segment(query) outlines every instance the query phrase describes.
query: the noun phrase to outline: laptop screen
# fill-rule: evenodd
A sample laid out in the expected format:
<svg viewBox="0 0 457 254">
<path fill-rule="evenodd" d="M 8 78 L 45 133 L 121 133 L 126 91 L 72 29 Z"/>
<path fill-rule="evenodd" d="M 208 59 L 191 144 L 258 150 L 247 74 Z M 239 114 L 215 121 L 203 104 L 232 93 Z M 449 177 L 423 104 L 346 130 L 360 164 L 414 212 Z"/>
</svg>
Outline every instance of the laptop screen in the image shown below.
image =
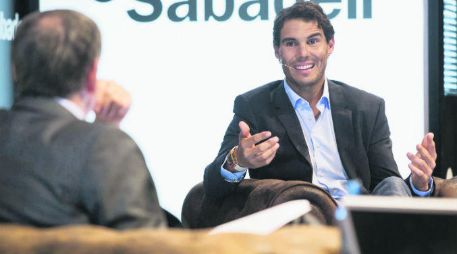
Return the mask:
<svg viewBox="0 0 457 254">
<path fill-rule="evenodd" d="M 342 228 L 343 236 L 344 253 L 428 253 L 450 253 L 457 254 L 457 199 L 433 198 L 377 197 L 373 196 L 354 196 L 345 198 L 339 212 L 347 215 L 337 217 Z"/>
</svg>

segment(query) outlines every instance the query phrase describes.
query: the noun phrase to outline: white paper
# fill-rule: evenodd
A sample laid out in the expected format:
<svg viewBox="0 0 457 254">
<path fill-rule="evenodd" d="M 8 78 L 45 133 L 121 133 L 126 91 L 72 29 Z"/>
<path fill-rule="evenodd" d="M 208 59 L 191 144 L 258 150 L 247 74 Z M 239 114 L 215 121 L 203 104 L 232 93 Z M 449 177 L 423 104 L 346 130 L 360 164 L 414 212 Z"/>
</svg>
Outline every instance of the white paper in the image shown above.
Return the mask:
<svg viewBox="0 0 457 254">
<path fill-rule="evenodd" d="M 380 212 L 384 211 L 400 213 L 415 213 L 438 214 L 457 214 L 457 199 L 453 198 L 445 198 L 429 197 L 425 198 L 415 197 L 380 196 L 375 196 L 369 195 L 367 196 L 346 196 L 342 201 L 343 205 L 350 210 L 367 211 L 373 211 Z"/>
<path fill-rule="evenodd" d="M 226 233 L 230 232 L 233 233 L 247 233 L 263 235 L 269 234 L 280 228 L 289 222 L 307 213 L 312 209 L 308 201 L 309 200 L 292 200 L 258 212 L 232 221 L 218 226 L 209 232 L 209 234 Z"/>
</svg>

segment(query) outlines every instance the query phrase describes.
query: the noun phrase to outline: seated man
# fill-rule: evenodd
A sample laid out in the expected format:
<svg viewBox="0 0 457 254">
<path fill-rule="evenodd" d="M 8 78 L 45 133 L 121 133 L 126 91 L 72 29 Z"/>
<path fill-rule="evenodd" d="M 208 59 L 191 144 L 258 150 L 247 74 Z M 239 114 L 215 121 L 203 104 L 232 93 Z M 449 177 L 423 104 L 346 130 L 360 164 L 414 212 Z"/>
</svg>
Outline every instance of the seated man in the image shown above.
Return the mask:
<svg viewBox="0 0 457 254">
<path fill-rule="evenodd" d="M 323 188 L 335 199 L 339 199 L 348 194 L 346 186 L 349 179 L 360 179 L 363 192 L 379 195 L 394 195 L 411 196 L 411 189 L 414 195 L 427 196 L 434 190 L 431 174 L 435 166 L 436 154 L 432 134 L 427 134 L 418 148 L 417 154 L 408 154 L 410 161 L 411 177 L 404 181 L 400 175 L 393 157 L 389 128 L 385 112 L 384 100 L 376 96 L 338 81 L 327 79 L 325 71 L 328 58 L 333 52 L 335 43 L 333 26 L 319 5 L 309 1 L 299 1 L 292 6 L 281 11 L 274 21 L 273 34 L 274 51 L 285 75 L 284 80 L 275 81 L 238 96 L 235 100 L 233 119 L 228 127 L 216 159 L 205 169 L 204 184 L 206 195 L 213 198 L 221 198 L 233 192 L 248 170 L 251 178 L 266 179 L 301 180 L 311 182 Z"/>
<path fill-rule="evenodd" d="M 17 30 L 12 49 L 13 75 L 17 97 L 11 110 L 0 110 L 0 222 L 17 223 L 45 227 L 73 224 L 93 224 L 120 229 L 142 227 L 162 227 L 166 225 L 153 182 L 141 152 L 135 142 L 117 126 L 127 112 L 130 102 L 128 94 L 114 82 L 96 81 L 97 66 L 101 48 L 101 36 L 96 24 L 87 17 L 74 11 L 58 10 L 32 14 L 24 18 Z M 93 124 L 85 121 L 86 115 L 94 109 L 98 118 Z"/>
</svg>

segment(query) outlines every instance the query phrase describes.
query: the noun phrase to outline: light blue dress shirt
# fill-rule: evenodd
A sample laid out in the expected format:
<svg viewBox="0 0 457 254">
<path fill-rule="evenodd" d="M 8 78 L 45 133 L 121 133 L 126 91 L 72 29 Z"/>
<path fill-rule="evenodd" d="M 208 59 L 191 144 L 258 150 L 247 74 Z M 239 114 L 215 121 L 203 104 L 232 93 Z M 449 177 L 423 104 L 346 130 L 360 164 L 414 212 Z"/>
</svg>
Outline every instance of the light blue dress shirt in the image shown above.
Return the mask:
<svg viewBox="0 0 457 254">
<path fill-rule="evenodd" d="M 334 199 L 339 199 L 348 194 L 346 187 L 348 178 L 344 169 L 338 152 L 331 111 L 327 80 L 324 82 L 323 93 L 316 106 L 320 113 L 318 118 L 316 119 L 309 103 L 292 90 L 286 81 L 284 81 L 285 90 L 299 120 L 300 124 L 308 149 L 313 169 L 313 174 L 312 183 L 321 187 L 329 193 Z"/>
</svg>

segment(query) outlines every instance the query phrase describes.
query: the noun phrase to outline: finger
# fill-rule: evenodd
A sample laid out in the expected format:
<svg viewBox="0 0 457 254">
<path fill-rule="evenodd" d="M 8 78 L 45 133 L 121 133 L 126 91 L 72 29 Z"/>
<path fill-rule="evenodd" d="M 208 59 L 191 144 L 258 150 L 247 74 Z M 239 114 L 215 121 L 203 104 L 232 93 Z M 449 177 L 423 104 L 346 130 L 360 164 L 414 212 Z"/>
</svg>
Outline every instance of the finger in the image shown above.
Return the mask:
<svg viewBox="0 0 457 254">
<path fill-rule="evenodd" d="M 106 118 L 107 113 L 109 109 L 109 105 L 101 105 L 99 108 L 98 112 L 96 112 L 97 117 L 101 118 L 102 119 Z"/>
<path fill-rule="evenodd" d="M 408 165 L 408 166 L 411 171 L 414 176 L 415 174 L 416 179 L 421 179 L 421 180 L 425 179 L 426 176 L 425 175 L 422 170 L 421 170 L 415 166 L 411 163 L 409 164 Z"/>
<path fill-rule="evenodd" d="M 116 117 L 118 121 L 119 120 L 123 119 L 126 115 L 129 109 L 124 107 L 123 108 L 119 108 L 116 113 Z"/>
<path fill-rule="evenodd" d="M 96 112 L 96 115 L 98 119 L 106 122 L 109 122 L 113 120 L 113 116 L 112 116 L 114 108 L 113 110 L 114 104 L 109 102 L 108 103 L 102 106 L 98 112 Z"/>
<path fill-rule="evenodd" d="M 103 94 L 105 98 L 108 102 L 112 102 L 122 107 L 126 107 L 130 105 L 131 101 L 131 97 L 130 95 L 124 88 L 113 81 L 105 81 L 104 84 Z"/>
<path fill-rule="evenodd" d="M 432 157 L 432 158 L 436 159 L 437 154 L 436 156 L 435 142 L 433 141 L 434 135 L 433 133 L 429 132 L 424 137 L 421 143 L 421 145 L 427 149 L 429 153 Z"/>
<path fill-rule="evenodd" d="M 433 171 L 430 167 L 424 160 L 420 159 L 419 159 L 413 162 L 414 167 L 415 166 L 422 171 L 425 175 L 430 176 L 431 176 Z"/>
<path fill-rule="evenodd" d="M 279 147 L 279 143 L 276 143 L 267 149 L 261 152 L 255 154 L 255 159 L 260 162 L 265 161 L 265 162 L 269 160 L 272 156 L 274 156 L 276 152 Z"/>
<path fill-rule="evenodd" d="M 107 81 L 103 80 L 97 80 L 96 83 L 95 95 L 98 96 L 103 95 L 103 94 L 105 90 L 107 85 Z"/>
<path fill-rule="evenodd" d="M 424 136 L 422 140 L 421 145 L 423 145 L 425 147 L 429 146 L 428 145 L 428 140 L 429 142 L 428 138 L 428 134 L 430 133 L 428 133 L 425 135 Z"/>
<path fill-rule="evenodd" d="M 248 162 L 249 162 L 256 165 L 259 163 L 261 163 L 267 159 L 270 155 L 270 154 L 271 149 L 274 149 L 275 145 L 278 144 L 279 138 L 275 137 L 273 137 L 266 141 L 261 144 L 257 145 L 252 149 L 248 149 L 244 150 L 244 156 Z"/>
<path fill-rule="evenodd" d="M 253 167 L 250 168 L 255 168 L 262 167 L 269 164 L 274 158 L 276 155 L 276 153 L 279 148 L 279 143 L 276 143 L 274 146 L 260 154 L 256 154 L 255 158 L 252 161 Z"/>
<path fill-rule="evenodd" d="M 418 155 L 417 154 L 419 153 L 413 154 L 410 152 L 407 153 L 407 158 L 411 161 L 413 161 Z"/>
<path fill-rule="evenodd" d="M 108 82 L 104 80 L 97 80 L 96 85 L 95 94 L 96 98 L 102 98 L 104 97 L 108 86 Z"/>
<path fill-rule="evenodd" d="M 431 175 L 433 171 L 426 162 L 422 159 L 409 153 L 408 152 L 408 157 L 410 160 L 412 165 L 428 176 L 432 176 Z"/>
<path fill-rule="evenodd" d="M 96 101 L 94 110 L 95 112 L 99 112 L 109 103 L 107 94 L 108 86 L 108 82 L 104 80 L 98 80 L 97 83 L 95 95 L 95 101 Z"/>
<path fill-rule="evenodd" d="M 426 146 L 426 148 L 434 160 L 436 160 L 437 156 L 435 144 L 434 139 L 434 135 L 433 133 L 429 133 L 427 134 L 428 142 L 428 146 Z"/>
<path fill-rule="evenodd" d="M 272 153 L 270 157 L 269 158 L 268 160 L 267 158 L 266 165 L 267 165 L 271 163 L 271 162 L 274 158 L 275 157 L 278 150 L 280 146 L 280 145 L 278 142 L 274 147 L 274 148 L 269 151 L 272 151 Z"/>
<path fill-rule="evenodd" d="M 255 136 L 252 137 L 242 141 L 239 146 L 237 152 L 238 161 L 244 164 L 251 165 L 248 167 L 252 167 L 252 165 L 259 166 L 259 157 L 261 162 L 265 157 L 264 156 L 262 160 L 262 154 L 268 150 L 268 149 L 272 149 L 275 145 L 276 144 L 278 144 L 279 139 L 278 137 L 274 137 L 262 143 L 263 144 L 247 146 L 246 143 L 255 144 L 255 142 L 252 142 L 248 140 L 255 138 L 253 137 Z M 248 141 L 249 142 L 244 142 L 244 141 Z M 265 155 L 268 156 L 268 153 Z"/>
<path fill-rule="evenodd" d="M 259 133 L 258 133 L 242 140 L 240 140 L 240 145 L 242 145 L 244 147 L 252 147 L 256 146 L 256 144 L 260 142 L 270 138 L 272 134 L 271 133 L 270 131 L 264 131 Z"/>
<path fill-rule="evenodd" d="M 130 107 L 132 99 L 129 93 L 119 85 L 113 81 L 100 81 L 97 83 L 99 88 L 98 95 L 97 104 L 94 111 L 98 114 L 99 119 L 103 119 L 105 121 L 110 121 L 116 123 L 120 122 L 127 113 Z"/>
<path fill-rule="evenodd" d="M 240 121 L 239 124 L 240 131 L 239 136 L 239 140 L 240 142 L 243 138 L 247 138 L 251 136 L 250 133 L 250 129 L 248 125 L 244 121 Z"/>
<path fill-rule="evenodd" d="M 419 189 L 424 191 L 429 189 L 429 181 L 430 177 L 427 176 L 420 170 L 413 165 L 409 163 L 408 167 L 410 168 L 411 172 L 411 178 L 413 186 Z"/>
<path fill-rule="evenodd" d="M 278 137 L 273 137 L 262 143 L 254 146 L 254 148 L 245 150 L 246 151 L 244 155 L 248 160 L 255 160 L 262 157 L 263 154 L 270 149 L 271 149 L 278 143 L 279 139 Z"/>
<path fill-rule="evenodd" d="M 255 145 L 255 147 L 253 150 L 254 154 L 255 153 L 261 154 L 270 149 L 274 146 L 279 142 L 279 138 L 275 136 L 276 137 L 272 137 L 265 141 L 259 144 Z"/>
<path fill-rule="evenodd" d="M 419 154 L 420 154 L 420 158 L 425 161 L 430 168 L 434 169 L 436 165 L 434 160 L 427 149 L 421 145 L 417 145 L 416 148 Z"/>
<path fill-rule="evenodd" d="M 130 107 L 131 103 L 130 101 L 126 99 L 121 97 L 117 97 L 113 96 L 111 99 L 110 103 L 109 108 L 110 109 L 108 113 L 110 117 L 117 118 L 122 118 L 128 111 Z"/>
<path fill-rule="evenodd" d="M 107 111 L 106 118 L 112 121 L 117 119 L 118 117 L 119 106 L 118 106 L 114 103 L 110 103 L 110 104 Z"/>
</svg>

